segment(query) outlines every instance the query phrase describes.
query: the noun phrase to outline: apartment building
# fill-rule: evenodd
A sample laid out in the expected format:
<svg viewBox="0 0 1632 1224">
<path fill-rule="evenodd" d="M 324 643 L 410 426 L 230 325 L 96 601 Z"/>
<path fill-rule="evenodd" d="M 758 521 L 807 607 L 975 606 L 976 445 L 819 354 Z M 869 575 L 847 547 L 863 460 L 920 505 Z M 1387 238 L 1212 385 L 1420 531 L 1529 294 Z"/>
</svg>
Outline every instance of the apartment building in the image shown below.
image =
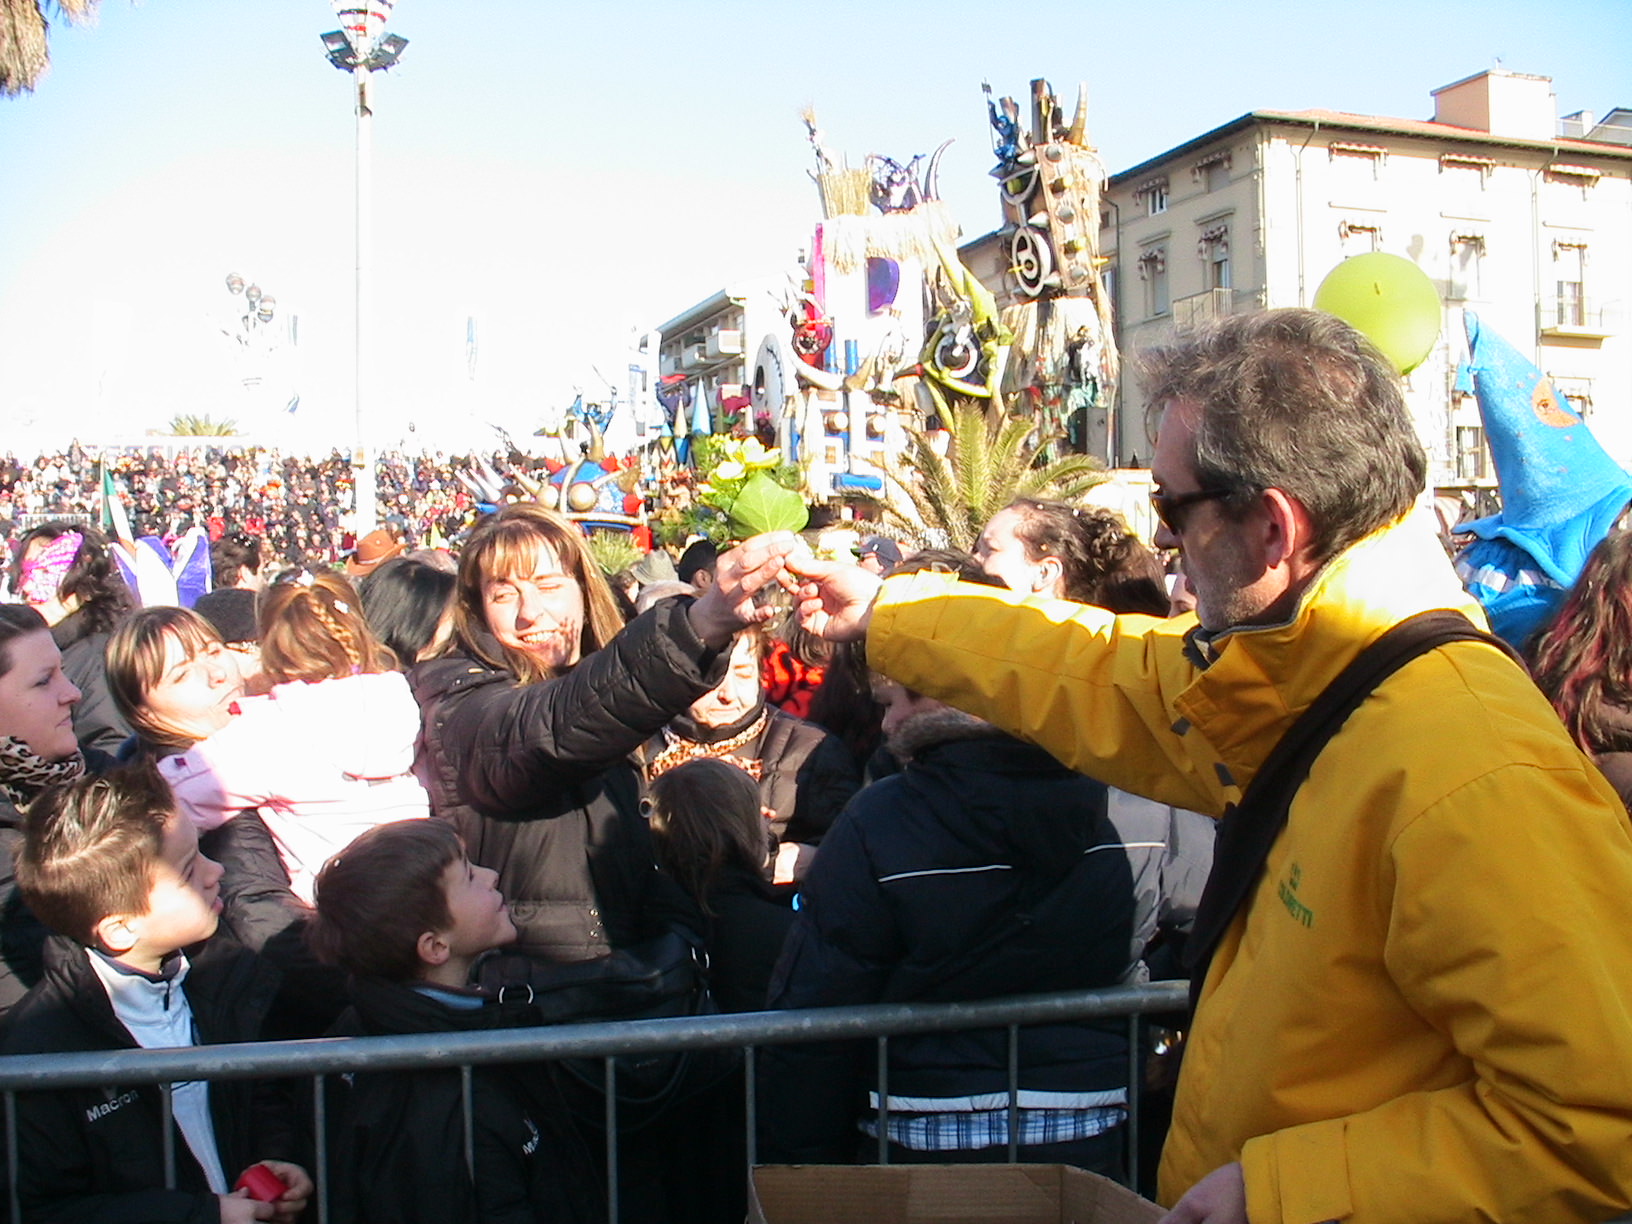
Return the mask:
<svg viewBox="0 0 1632 1224">
<path fill-rule="evenodd" d="M 1432 120 L 1397 119 L 1322 111 L 1253 111 L 1110 178 L 1101 204 L 1101 246 L 1120 347 L 1125 354 L 1197 319 L 1261 308 L 1311 304 L 1323 277 L 1345 257 L 1380 250 L 1412 258 L 1440 290 L 1445 318 L 1435 351 L 1407 379 L 1408 397 L 1432 463 L 1430 479 L 1437 487 L 1475 487 L 1494 483 L 1475 402 L 1456 388 L 1456 370 L 1467 354 L 1461 312 L 1471 309 L 1547 372 L 1616 459 L 1632 468 L 1632 355 L 1627 296 L 1632 283 L 1632 130 L 1622 109 L 1597 122 L 1587 113 L 1559 118 L 1550 79 L 1492 69 L 1434 91 Z M 1121 467 L 1148 463 L 1147 408 L 1134 381 L 1124 380 L 1112 433 L 1112 458 Z"/>
</svg>

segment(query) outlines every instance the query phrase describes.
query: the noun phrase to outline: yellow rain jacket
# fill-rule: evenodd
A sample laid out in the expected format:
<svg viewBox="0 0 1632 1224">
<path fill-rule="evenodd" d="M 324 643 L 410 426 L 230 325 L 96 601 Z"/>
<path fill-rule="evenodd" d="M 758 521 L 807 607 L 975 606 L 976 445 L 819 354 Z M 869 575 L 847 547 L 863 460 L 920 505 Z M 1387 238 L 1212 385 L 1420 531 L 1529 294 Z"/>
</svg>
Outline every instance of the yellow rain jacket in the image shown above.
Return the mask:
<svg viewBox="0 0 1632 1224">
<path fill-rule="evenodd" d="M 1632 830 L 1613 790 L 1570 742 L 1551 709 L 1520 670 L 1491 646 L 1460 642 L 1436 649 L 1386 680 L 1329 743 L 1295 800 L 1259 885 L 1218 947 L 1201 997 L 1164 1158 L 1159 1194 L 1169 1204 L 1215 1167 L 1241 1160 L 1252 1224 L 1600 1221 L 1632 1206 Z M 1186 639 L 1194 618 L 1163 621 L 965 587 L 930 572 L 889 580 L 875 610 L 867 646 L 870 663 L 900 682 L 1008 728 L 1107 784 L 1215 815 L 1236 798 L 1283 732 L 1355 655 L 1397 622 L 1424 609 L 1456 608 L 1483 622 L 1431 535 L 1408 520 L 1360 541 L 1320 571 L 1288 623 L 1219 634 L 1208 649 Z"/>
</svg>

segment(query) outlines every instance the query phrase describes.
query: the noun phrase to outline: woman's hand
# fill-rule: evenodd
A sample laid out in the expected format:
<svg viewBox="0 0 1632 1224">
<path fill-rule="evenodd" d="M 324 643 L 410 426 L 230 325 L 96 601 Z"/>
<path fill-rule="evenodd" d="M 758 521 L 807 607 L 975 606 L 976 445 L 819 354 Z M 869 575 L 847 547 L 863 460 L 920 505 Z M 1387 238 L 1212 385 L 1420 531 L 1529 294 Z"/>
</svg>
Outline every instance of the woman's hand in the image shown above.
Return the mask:
<svg viewBox="0 0 1632 1224">
<path fill-rule="evenodd" d="M 691 604 L 689 616 L 693 629 L 704 642 L 716 649 L 724 648 L 742 628 L 771 619 L 777 610 L 770 606 L 756 606 L 755 598 L 759 592 L 782 577 L 787 556 L 805 546 L 792 532 L 775 532 L 754 537 L 717 558 L 714 584 Z"/>
<path fill-rule="evenodd" d="M 883 582 L 880 577 L 854 563 L 818 560 L 804 555 L 788 559 L 783 584 L 798 598 L 797 611 L 801 624 L 806 630 L 827 640 L 839 642 L 860 640 L 866 636 L 874 601 Z"/>
</svg>

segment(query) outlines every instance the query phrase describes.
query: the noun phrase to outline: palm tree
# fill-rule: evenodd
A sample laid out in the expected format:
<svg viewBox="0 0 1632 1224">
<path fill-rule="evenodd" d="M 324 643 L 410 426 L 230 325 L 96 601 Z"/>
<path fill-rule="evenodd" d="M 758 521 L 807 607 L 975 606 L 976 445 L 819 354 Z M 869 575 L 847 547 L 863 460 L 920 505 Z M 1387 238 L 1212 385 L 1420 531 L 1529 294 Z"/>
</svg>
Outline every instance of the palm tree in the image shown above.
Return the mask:
<svg viewBox="0 0 1632 1224">
<path fill-rule="evenodd" d="M 235 420 L 216 421 L 207 415 L 199 416 L 188 414 L 179 414 L 171 419 L 169 426 L 169 434 L 177 436 L 233 436 L 239 433 Z"/>
<path fill-rule="evenodd" d="M 888 478 L 904 495 L 911 513 L 895 498 L 885 504 L 884 519 L 916 541 L 971 551 L 986 521 L 1019 496 L 1072 499 L 1106 479 L 1101 462 L 1087 455 L 1069 455 L 1050 461 L 1045 458 L 1045 444 L 1038 444 L 1035 420 L 1005 415 L 997 403 L 990 409 L 964 400 L 943 415 L 950 426 L 950 439 L 943 454 L 931 434 L 913 432 L 903 462 L 888 465 Z"/>
<path fill-rule="evenodd" d="M 49 65 L 47 10 L 73 24 L 89 23 L 94 17 L 100 0 L 0 0 L 0 98 L 32 91 Z"/>
</svg>

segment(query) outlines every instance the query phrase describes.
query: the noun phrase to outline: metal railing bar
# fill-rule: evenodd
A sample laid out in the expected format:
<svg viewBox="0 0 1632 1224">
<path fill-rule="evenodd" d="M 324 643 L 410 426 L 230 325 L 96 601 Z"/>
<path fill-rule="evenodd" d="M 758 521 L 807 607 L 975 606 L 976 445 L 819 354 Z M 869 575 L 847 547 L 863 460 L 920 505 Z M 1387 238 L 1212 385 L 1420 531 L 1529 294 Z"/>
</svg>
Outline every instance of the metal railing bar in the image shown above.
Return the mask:
<svg viewBox="0 0 1632 1224">
<path fill-rule="evenodd" d="M 744 1077 L 746 1144 L 746 1174 L 751 1184 L 753 1170 L 757 1163 L 757 1081 L 756 1046 L 744 1047 Z"/>
<path fill-rule="evenodd" d="M 1020 1026 L 1011 1024 L 1007 1029 L 1008 1111 L 1008 1163 L 1017 1163 L 1019 1142 L 1019 1036 Z"/>
<path fill-rule="evenodd" d="M 889 1119 L 888 1084 L 888 1036 L 880 1034 L 876 1040 L 876 1085 L 878 1100 L 878 1107 L 876 1112 L 878 1164 L 887 1166 L 889 1153 L 888 1123 Z"/>
<path fill-rule="evenodd" d="M 0 1056 L 0 1091 L 35 1090 L 122 1083 L 136 1085 L 187 1080 L 303 1076 L 367 1070 L 426 1069 L 663 1051 L 714 1049 L 792 1042 L 831 1040 L 1117 1017 L 1139 1012 L 1183 1010 L 1188 993 L 1184 983 L 1174 982 L 966 1003 L 896 1004 L 565 1025 L 535 1028 L 229 1044 L 181 1048 Z"/>
<path fill-rule="evenodd" d="M 176 1155 L 174 1142 L 173 1085 L 168 1082 L 160 1084 L 161 1106 L 162 1158 L 164 1169 L 164 1185 L 166 1189 L 175 1189 L 177 1185 Z"/>
<path fill-rule="evenodd" d="M 20 1221 L 22 1217 L 17 1179 L 18 1159 L 16 1094 L 9 1091 L 5 1093 L 6 1163 L 8 1178 L 9 1220 Z"/>
<path fill-rule="evenodd" d="M 605 1058 L 603 1088 L 605 1103 L 607 1204 L 609 1224 L 619 1224 L 620 1208 L 618 1154 L 616 1055 L 609 1055 Z"/>
<path fill-rule="evenodd" d="M 1128 1116 L 1124 1134 L 1126 1183 L 1133 1192 L 1138 1193 L 1139 1175 L 1139 1129 L 1142 1082 L 1141 1016 L 1130 1013 L 1128 1038 L 1129 1048 L 1128 1091 Z"/>
<path fill-rule="evenodd" d="M 473 1083 L 473 1068 L 468 1064 L 460 1067 L 461 1106 L 463 1125 L 463 1153 L 467 1170 L 473 1190 L 478 1185 L 475 1162 Z"/>
<path fill-rule="evenodd" d="M 330 1217 L 327 1124 L 325 1085 L 325 1076 L 315 1074 L 312 1078 L 313 1090 L 314 1181 L 318 1191 L 318 1224 L 329 1224 Z"/>
</svg>

